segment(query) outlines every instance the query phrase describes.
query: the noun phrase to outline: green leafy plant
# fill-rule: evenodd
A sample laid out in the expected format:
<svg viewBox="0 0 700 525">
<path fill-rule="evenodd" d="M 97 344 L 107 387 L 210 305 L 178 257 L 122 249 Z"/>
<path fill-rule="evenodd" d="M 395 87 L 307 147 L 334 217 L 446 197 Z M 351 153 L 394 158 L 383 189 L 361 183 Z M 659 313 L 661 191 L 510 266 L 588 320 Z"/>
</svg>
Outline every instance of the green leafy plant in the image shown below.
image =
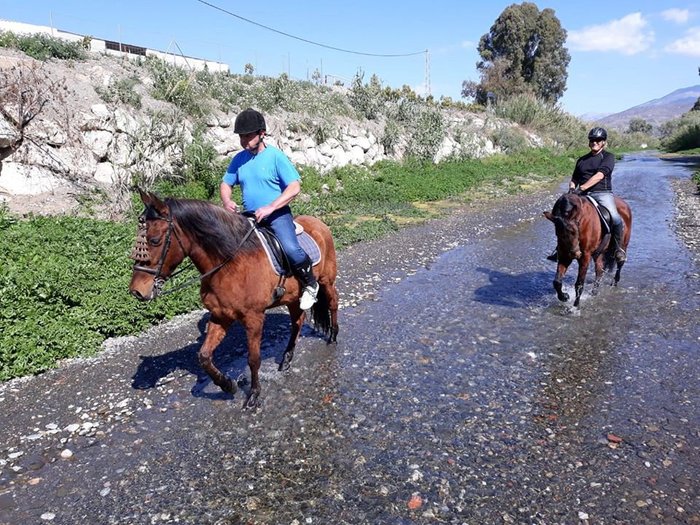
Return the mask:
<svg viewBox="0 0 700 525">
<path fill-rule="evenodd" d="M 674 152 L 693 149 L 700 147 L 700 111 L 690 111 L 682 116 L 671 128 L 670 134 L 662 139 L 662 146 L 665 151 Z"/>
<path fill-rule="evenodd" d="M 139 110 L 142 106 L 142 96 L 134 90 L 135 86 L 140 83 L 139 79 L 134 77 L 115 80 L 106 89 L 98 85 L 95 89 L 98 94 L 105 102 L 114 103 L 119 102 L 133 107 Z"/>
<path fill-rule="evenodd" d="M 383 93 L 380 80 L 376 75 L 372 76 L 368 84 L 363 84 L 364 73 L 360 71 L 353 78 L 350 92 L 348 96 L 351 105 L 359 115 L 369 120 L 374 120 L 380 115 L 383 104 Z"/>
<path fill-rule="evenodd" d="M 18 35 L 9 31 L 2 31 L 0 34 L 0 47 L 8 47 L 17 49 L 38 60 L 44 61 L 50 58 L 54 58 L 66 60 L 72 59 L 79 60 L 85 59 L 87 55 L 86 51 L 81 42 L 70 42 L 66 40 L 39 33 L 32 35 Z"/>
</svg>

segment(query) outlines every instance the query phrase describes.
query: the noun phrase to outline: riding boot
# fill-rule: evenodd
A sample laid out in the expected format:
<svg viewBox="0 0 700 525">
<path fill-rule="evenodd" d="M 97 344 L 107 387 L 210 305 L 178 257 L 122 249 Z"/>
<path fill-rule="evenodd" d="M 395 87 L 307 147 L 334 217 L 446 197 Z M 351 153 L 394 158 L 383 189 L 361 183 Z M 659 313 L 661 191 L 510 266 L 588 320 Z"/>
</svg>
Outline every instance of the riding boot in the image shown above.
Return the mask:
<svg viewBox="0 0 700 525">
<path fill-rule="evenodd" d="M 317 301 L 317 295 L 319 290 L 319 286 L 312 270 L 312 263 L 308 255 L 302 264 L 297 265 L 293 268 L 293 272 L 300 280 L 303 290 L 300 301 L 300 306 L 302 310 L 306 310 L 312 307 Z"/>
<path fill-rule="evenodd" d="M 624 228 L 624 223 L 620 222 L 619 224 L 613 224 L 612 231 L 613 229 L 613 241 L 616 247 L 615 249 L 614 256 L 618 263 L 624 263 L 626 260 L 626 253 L 623 247 L 622 243 L 622 239 Z"/>
<path fill-rule="evenodd" d="M 558 260 L 558 252 L 556 246 L 555 248 L 551 254 L 546 257 L 546 259 L 553 262 L 557 262 Z"/>
</svg>

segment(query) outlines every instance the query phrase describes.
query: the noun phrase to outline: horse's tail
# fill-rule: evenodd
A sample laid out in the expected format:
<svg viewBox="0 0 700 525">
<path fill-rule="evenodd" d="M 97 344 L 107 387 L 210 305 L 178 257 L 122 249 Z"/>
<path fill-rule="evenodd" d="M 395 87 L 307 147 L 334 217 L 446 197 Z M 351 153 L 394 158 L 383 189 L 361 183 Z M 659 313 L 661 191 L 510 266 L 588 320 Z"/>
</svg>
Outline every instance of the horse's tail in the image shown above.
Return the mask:
<svg viewBox="0 0 700 525">
<path fill-rule="evenodd" d="M 330 332 L 331 324 L 330 309 L 327 296 L 323 289 L 320 289 L 317 298 L 317 302 L 311 307 L 311 314 L 315 329 L 320 332 L 326 337 Z"/>
</svg>

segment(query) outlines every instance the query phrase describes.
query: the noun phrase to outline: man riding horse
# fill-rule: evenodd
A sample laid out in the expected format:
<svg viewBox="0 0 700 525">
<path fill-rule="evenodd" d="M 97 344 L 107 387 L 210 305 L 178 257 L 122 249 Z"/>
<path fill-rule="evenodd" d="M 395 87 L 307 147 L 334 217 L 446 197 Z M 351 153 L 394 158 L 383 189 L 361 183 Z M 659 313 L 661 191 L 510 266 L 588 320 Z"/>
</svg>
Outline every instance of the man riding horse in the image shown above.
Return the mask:
<svg viewBox="0 0 700 525">
<path fill-rule="evenodd" d="M 607 131 L 601 127 L 594 127 L 588 134 L 590 152 L 578 159 L 569 184 L 569 193 L 574 193 L 580 195 L 588 195 L 610 212 L 612 227 L 612 234 L 616 249 L 614 256 L 619 263 L 626 262 L 626 253 L 622 244 L 624 224 L 615 204 L 615 200 L 612 190 L 612 182 L 611 178 L 615 163 L 614 154 L 604 150 L 607 144 Z M 557 261 L 557 249 L 546 258 L 555 262 Z"/>
<path fill-rule="evenodd" d="M 265 143 L 266 125 L 263 115 L 254 109 L 249 108 L 241 112 L 235 120 L 234 133 L 238 134 L 243 150 L 234 156 L 220 186 L 220 195 L 225 209 L 234 212 L 238 212 L 238 205 L 231 199 L 233 186 L 237 184 L 241 186 L 243 202 L 246 210 L 254 215 L 257 222 L 270 228 L 277 237 L 296 277 L 300 280 L 303 288 L 300 304 L 303 310 L 309 309 L 316 303 L 319 286 L 312 271 L 312 262 L 297 240 L 293 218 L 289 203 L 297 196 L 301 189 L 299 173 L 285 154 L 278 149 Z"/>
</svg>

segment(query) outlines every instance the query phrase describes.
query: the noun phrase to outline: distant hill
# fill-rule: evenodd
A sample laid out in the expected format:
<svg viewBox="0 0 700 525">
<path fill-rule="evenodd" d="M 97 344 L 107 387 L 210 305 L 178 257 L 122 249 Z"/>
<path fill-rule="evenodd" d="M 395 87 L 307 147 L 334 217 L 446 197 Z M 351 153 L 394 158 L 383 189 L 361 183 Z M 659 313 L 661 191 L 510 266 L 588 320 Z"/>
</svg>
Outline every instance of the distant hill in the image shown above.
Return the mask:
<svg viewBox="0 0 700 525">
<path fill-rule="evenodd" d="M 639 105 L 618 113 L 608 115 L 597 120 L 602 124 L 623 131 L 627 129 L 630 119 L 641 118 L 653 125 L 657 126 L 667 121 L 678 117 L 692 108 L 700 96 L 700 85 L 679 89 L 663 97 Z"/>
</svg>

